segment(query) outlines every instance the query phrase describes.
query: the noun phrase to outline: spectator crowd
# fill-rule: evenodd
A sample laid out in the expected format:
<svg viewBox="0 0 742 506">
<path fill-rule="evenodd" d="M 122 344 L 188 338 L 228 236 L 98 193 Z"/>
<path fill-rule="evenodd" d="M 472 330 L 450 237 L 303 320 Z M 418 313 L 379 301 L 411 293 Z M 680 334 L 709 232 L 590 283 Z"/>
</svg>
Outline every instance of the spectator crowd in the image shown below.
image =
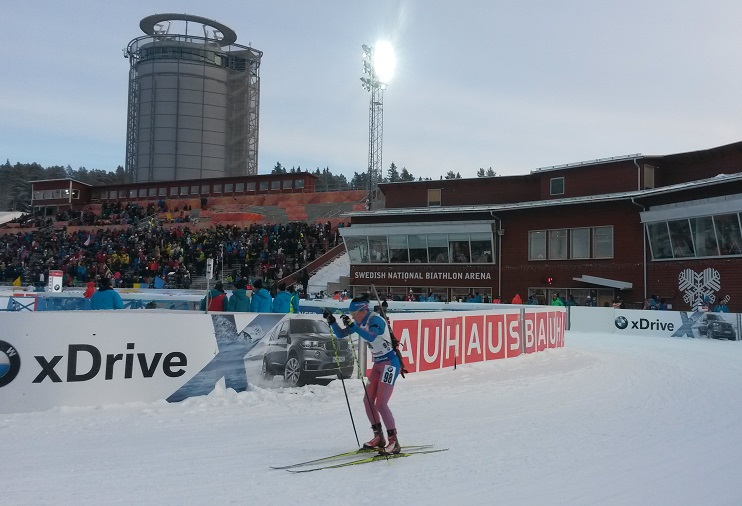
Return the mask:
<svg viewBox="0 0 742 506">
<path fill-rule="evenodd" d="M 124 230 L 101 228 L 89 231 L 46 228 L 33 230 L 9 229 L 0 234 L 0 283 L 11 283 L 20 278 L 22 285 L 45 285 L 50 269 L 63 271 L 65 287 L 84 286 L 90 281 L 110 278 L 115 288 L 132 287 L 136 283 L 148 287 L 189 288 L 193 276 L 205 276 L 207 260 L 213 259 L 215 276 L 231 283 L 241 280 L 261 279 L 267 288 L 274 289 L 277 281 L 299 270 L 338 243 L 339 234 L 329 225 L 292 222 L 287 224 L 254 224 L 244 227 L 219 225 L 195 230 L 183 224 L 167 228 L 156 226 L 131 226 Z M 110 219 L 131 221 L 146 217 L 149 210 L 128 206 L 109 215 Z M 82 223 L 89 221 L 84 211 L 78 216 Z"/>
</svg>

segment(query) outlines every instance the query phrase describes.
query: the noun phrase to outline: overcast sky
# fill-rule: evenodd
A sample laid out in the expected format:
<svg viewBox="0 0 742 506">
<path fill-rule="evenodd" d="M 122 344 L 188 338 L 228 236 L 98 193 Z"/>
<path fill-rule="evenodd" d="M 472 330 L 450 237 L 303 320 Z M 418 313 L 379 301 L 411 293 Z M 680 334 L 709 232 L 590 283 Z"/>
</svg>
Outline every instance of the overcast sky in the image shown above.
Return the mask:
<svg viewBox="0 0 742 506">
<path fill-rule="evenodd" d="M 262 50 L 259 173 L 269 173 L 278 161 L 286 167 L 323 168 L 349 176 L 367 170 L 369 94 L 361 88 L 361 46 L 387 37 L 398 52 L 398 69 L 384 96 L 383 169 L 393 162 L 416 176 L 439 177 L 451 170 L 473 178 L 479 168 L 492 168 L 500 175 L 524 174 L 541 167 L 637 153 L 657 155 L 705 149 L 742 140 L 742 57 L 741 3 L 737 0 L 595 0 L 534 1 L 465 0 L 287 1 L 176 1 L 29 0 L 3 3 L 0 36 L 0 158 L 4 161 L 113 170 L 124 163 L 129 60 L 122 58 L 122 49 L 140 34 L 139 21 L 151 13 L 185 12 L 219 21 L 236 31 L 238 43 Z"/>
</svg>

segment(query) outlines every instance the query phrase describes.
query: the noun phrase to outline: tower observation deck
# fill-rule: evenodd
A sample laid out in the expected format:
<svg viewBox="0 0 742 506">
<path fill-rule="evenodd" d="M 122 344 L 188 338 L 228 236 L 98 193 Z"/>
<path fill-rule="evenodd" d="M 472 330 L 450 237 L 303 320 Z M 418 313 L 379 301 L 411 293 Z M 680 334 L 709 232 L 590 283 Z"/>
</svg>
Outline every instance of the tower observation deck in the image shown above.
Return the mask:
<svg viewBox="0 0 742 506">
<path fill-rule="evenodd" d="M 149 16 L 141 20 L 140 27 L 146 35 L 133 39 L 123 51 L 130 64 L 128 98 L 126 156 L 126 172 L 130 182 L 166 181 L 256 175 L 258 170 L 258 150 L 260 85 L 259 70 L 262 52 L 253 48 L 236 44 L 236 34 L 232 29 L 216 21 L 193 15 L 168 13 Z"/>
</svg>

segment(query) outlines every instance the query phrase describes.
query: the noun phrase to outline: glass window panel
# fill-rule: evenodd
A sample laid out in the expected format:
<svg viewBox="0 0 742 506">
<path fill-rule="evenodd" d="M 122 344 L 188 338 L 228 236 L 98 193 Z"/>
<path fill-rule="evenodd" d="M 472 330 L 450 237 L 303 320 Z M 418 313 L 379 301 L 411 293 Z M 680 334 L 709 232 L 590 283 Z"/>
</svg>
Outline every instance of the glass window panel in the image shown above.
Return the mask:
<svg viewBox="0 0 742 506">
<path fill-rule="evenodd" d="M 428 263 L 427 239 L 426 235 L 408 235 L 409 253 L 409 258 L 411 263 Z"/>
<path fill-rule="evenodd" d="M 213 187 L 213 193 L 222 193 L 222 184 L 214 184 Z"/>
<path fill-rule="evenodd" d="M 529 260 L 546 260 L 546 231 L 541 230 L 539 231 L 529 231 Z"/>
<path fill-rule="evenodd" d="M 674 258 L 695 257 L 695 252 L 691 235 L 690 226 L 687 219 L 677 220 L 669 221 L 668 225 Z"/>
<path fill-rule="evenodd" d="M 565 186 L 564 177 L 560 177 L 556 178 L 550 178 L 550 195 L 561 195 L 565 193 Z"/>
<path fill-rule="evenodd" d="M 585 259 L 590 257 L 590 253 L 589 249 L 590 243 L 590 228 L 577 228 L 570 231 L 570 249 L 571 253 L 570 258 L 577 259 Z"/>
<path fill-rule="evenodd" d="M 130 189 L 129 192 L 129 198 L 136 198 L 137 196 L 137 190 L 135 189 Z"/>
<path fill-rule="evenodd" d="M 389 260 L 388 253 L 387 240 L 386 236 L 369 236 L 368 239 L 369 243 L 370 259 L 371 263 L 387 263 Z"/>
<path fill-rule="evenodd" d="M 653 259 L 659 259 L 672 258 L 672 250 L 670 242 L 670 238 L 666 222 L 660 222 L 656 223 L 651 223 L 646 226 Z"/>
<path fill-rule="evenodd" d="M 267 181 L 261 181 L 259 187 L 261 191 L 267 191 L 269 188 L 269 182 Z"/>
<path fill-rule="evenodd" d="M 455 263 L 470 263 L 471 254 L 469 240 L 469 234 L 448 234 L 451 261 Z"/>
<path fill-rule="evenodd" d="M 690 221 L 693 241 L 695 245 L 696 256 L 700 257 L 707 256 L 718 256 L 719 252 L 713 220 L 709 215 L 705 217 L 691 218 Z"/>
<path fill-rule="evenodd" d="M 549 259 L 567 259 L 567 229 L 549 230 Z"/>
<path fill-rule="evenodd" d="M 147 195 L 147 189 L 143 188 L 142 188 L 140 189 L 139 190 L 139 197 L 146 197 Z"/>
<path fill-rule="evenodd" d="M 190 188 L 190 193 L 194 195 L 198 194 L 199 190 L 199 186 L 195 185 L 192 185 Z"/>
<path fill-rule="evenodd" d="M 489 233 L 470 233 L 471 254 L 472 252 L 471 261 L 474 263 L 493 263 L 493 258 L 492 235 Z"/>
<path fill-rule="evenodd" d="M 740 233 L 739 219 L 737 214 L 729 214 L 725 215 L 717 215 L 713 216 L 721 255 L 733 255 L 742 254 L 742 236 Z"/>
<path fill-rule="evenodd" d="M 271 190 L 280 190 L 281 188 L 281 181 L 279 180 L 275 180 L 277 181 L 271 181 L 270 186 L 271 186 Z"/>
<path fill-rule="evenodd" d="M 167 194 L 167 189 L 163 187 L 164 188 L 158 188 L 158 196 L 166 196 Z"/>
<path fill-rule="evenodd" d="M 171 187 L 170 190 L 170 196 L 177 196 L 179 193 L 179 188 L 177 187 Z"/>
<path fill-rule="evenodd" d="M 180 195 L 187 195 L 189 190 L 188 186 L 181 186 L 180 189 Z"/>
<path fill-rule="evenodd" d="M 427 238 L 428 240 L 428 246 L 429 258 L 431 263 L 449 263 L 449 259 L 448 238 L 447 234 L 428 234 Z"/>
<path fill-rule="evenodd" d="M 149 197 L 153 197 L 157 195 L 157 188 L 148 188 L 148 195 Z"/>
<path fill-rule="evenodd" d="M 299 189 L 305 188 L 304 187 L 304 180 L 302 179 L 298 179 L 294 180 L 294 188 Z"/>
<path fill-rule="evenodd" d="M 613 258 L 613 226 L 607 226 L 605 227 L 595 227 L 593 230 L 593 258 Z"/>
<path fill-rule="evenodd" d="M 346 247 L 351 263 L 369 263 L 368 246 L 367 238 L 365 237 L 351 237 L 345 238 Z"/>
<path fill-rule="evenodd" d="M 256 191 L 256 183 L 254 182 L 249 182 L 245 184 L 245 191 Z"/>
<path fill-rule="evenodd" d="M 233 187 L 235 186 L 231 183 L 226 183 L 224 186 L 224 191 L 225 193 L 229 193 L 233 192 Z"/>
<path fill-rule="evenodd" d="M 201 185 L 201 194 L 209 194 L 210 190 L 210 185 Z"/>
<path fill-rule="evenodd" d="M 428 206 L 441 206 L 441 189 L 428 189 Z"/>
<path fill-rule="evenodd" d="M 409 261 L 407 238 L 407 235 L 388 235 L 388 241 L 390 260 L 391 263 L 408 263 Z"/>
<path fill-rule="evenodd" d="M 245 191 L 245 184 L 243 183 L 236 183 L 235 186 L 235 192 L 241 193 L 241 192 Z M 254 190 L 254 183 L 252 183 L 253 186 L 252 190 Z"/>
</svg>

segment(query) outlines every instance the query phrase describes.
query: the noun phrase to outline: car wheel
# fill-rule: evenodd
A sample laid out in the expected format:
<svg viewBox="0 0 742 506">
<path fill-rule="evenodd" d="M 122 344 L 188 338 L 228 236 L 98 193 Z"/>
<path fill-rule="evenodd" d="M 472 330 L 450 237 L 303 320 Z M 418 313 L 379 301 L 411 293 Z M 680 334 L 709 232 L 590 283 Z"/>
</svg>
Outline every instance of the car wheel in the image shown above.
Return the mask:
<svg viewBox="0 0 742 506">
<path fill-rule="evenodd" d="M 261 375 L 263 380 L 269 381 L 273 379 L 273 375 L 270 370 L 266 358 L 264 358 L 262 364 L 261 371 Z"/>
<path fill-rule="evenodd" d="M 713 329 L 709 328 L 707 331 L 707 338 L 711 339 L 715 339 L 716 337 Z"/>
<path fill-rule="evenodd" d="M 285 366 L 284 379 L 289 386 L 296 387 L 305 385 L 305 380 L 302 369 L 304 368 L 296 355 L 291 355 L 288 359 Z"/>
</svg>

